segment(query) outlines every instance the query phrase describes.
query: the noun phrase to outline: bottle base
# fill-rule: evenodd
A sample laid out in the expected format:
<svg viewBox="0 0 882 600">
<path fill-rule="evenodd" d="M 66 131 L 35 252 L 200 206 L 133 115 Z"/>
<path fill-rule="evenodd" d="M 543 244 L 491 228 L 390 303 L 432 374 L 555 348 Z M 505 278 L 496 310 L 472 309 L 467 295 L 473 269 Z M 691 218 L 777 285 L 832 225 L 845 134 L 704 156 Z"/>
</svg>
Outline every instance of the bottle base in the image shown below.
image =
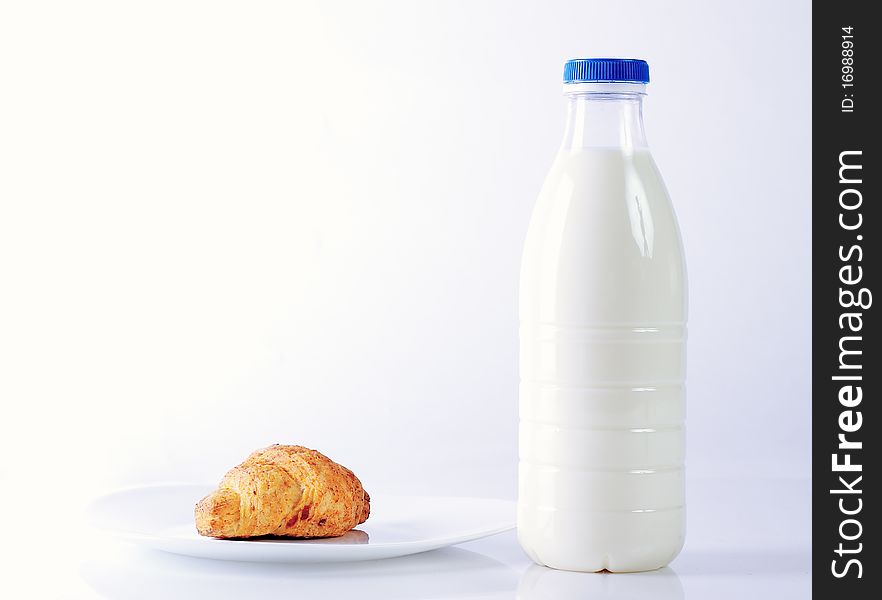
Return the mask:
<svg viewBox="0 0 882 600">
<path fill-rule="evenodd" d="M 600 560 L 588 561 L 565 561 L 553 564 L 544 562 L 533 556 L 529 556 L 536 565 L 560 571 L 591 573 L 633 573 L 654 571 L 666 567 L 676 555 L 676 554 L 668 560 L 664 561 L 633 562 L 627 559 L 622 564 L 617 558 L 604 557 Z"/>
<path fill-rule="evenodd" d="M 557 570 L 584 572 L 598 572 L 605 571 L 617 573 L 652 571 L 666 566 L 679 554 L 684 542 L 685 508 L 646 513 L 574 511 L 534 511 L 520 508 L 518 523 L 518 539 L 526 554 L 537 564 Z"/>
</svg>

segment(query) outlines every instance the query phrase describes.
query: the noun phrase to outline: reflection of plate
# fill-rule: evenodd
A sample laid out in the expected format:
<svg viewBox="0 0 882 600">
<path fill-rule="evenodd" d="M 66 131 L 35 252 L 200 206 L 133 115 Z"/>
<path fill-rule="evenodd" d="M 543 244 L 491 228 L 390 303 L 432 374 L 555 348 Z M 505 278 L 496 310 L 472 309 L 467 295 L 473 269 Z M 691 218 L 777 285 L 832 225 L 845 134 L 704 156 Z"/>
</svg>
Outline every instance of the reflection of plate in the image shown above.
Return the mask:
<svg viewBox="0 0 882 600">
<path fill-rule="evenodd" d="M 348 535 L 335 538 L 302 540 L 290 539 L 221 540 L 199 536 L 194 529 L 193 512 L 195 503 L 215 487 L 208 485 L 158 485 L 128 489 L 99 498 L 89 507 L 89 517 L 94 526 L 141 545 L 178 554 L 214 559 L 265 562 L 335 562 L 379 559 L 418 553 L 476 539 L 511 529 L 515 522 L 514 502 L 492 499 L 372 495 L 370 519 Z"/>
<path fill-rule="evenodd" d="M 455 547 L 390 560 L 315 564 L 302 564 L 227 562 L 196 559 L 131 547 L 106 547 L 107 551 L 85 559 L 80 566 L 80 575 L 101 597 L 116 600 L 189 600 L 205 598 L 216 600 L 260 598 L 337 600 L 346 598 L 396 600 L 412 600 L 416 598 L 504 600 L 512 600 L 517 583 L 517 573 L 509 567 L 487 556 Z"/>
</svg>

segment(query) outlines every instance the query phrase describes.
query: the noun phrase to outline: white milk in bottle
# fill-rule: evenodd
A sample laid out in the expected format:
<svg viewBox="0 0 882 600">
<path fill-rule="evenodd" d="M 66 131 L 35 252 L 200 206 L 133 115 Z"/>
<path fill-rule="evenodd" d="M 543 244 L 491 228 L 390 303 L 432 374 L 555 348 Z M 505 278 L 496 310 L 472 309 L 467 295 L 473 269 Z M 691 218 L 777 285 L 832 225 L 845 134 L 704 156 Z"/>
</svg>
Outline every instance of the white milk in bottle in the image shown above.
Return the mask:
<svg viewBox="0 0 882 600">
<path fill-rule="evenodd" d="M 523 548 L 536 563 L 559 569 L 582 571 L 641 571 L 663 567 L 677 555 L 684 543 L 685 519 L 684 478 L 685 353 L 687 301 L 685 265 L 677 222 L 667 192 L 645 141 L 641 107 L 650 74 L 645 61 L 628 59 L 580 59 L 566 62 L 563 89 L 569 104 L 564 140 L 535 206 L 524 249 L 520 286 L 520 396 L 518 537 Z"/>
</svg>

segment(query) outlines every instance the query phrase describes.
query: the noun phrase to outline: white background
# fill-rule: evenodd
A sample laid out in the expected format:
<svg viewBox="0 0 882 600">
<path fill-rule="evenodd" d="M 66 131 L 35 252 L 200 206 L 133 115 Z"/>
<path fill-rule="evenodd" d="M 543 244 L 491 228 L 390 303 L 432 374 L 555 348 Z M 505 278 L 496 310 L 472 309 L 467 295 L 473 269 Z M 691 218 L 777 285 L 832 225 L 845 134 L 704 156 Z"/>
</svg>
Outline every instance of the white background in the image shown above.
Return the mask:
<svg viewBox="0 0 882 600">
<path fill-rule="evenodd" d="M 559 77 L 566 57 L 631 55 L 649 61 L 652 78 L 644 111 L 649 142 L 678 212 L 689 268 L 688 467 L 690 482 L 737 478 L 753 489 L 791 480 L 803 492 L 810 468 L 810 4 L 806 2 L 499 2 L 8 2 L 0 5 L 0 395 L 2 410 L 0 484 L 31 509 L 26 528 L 59 528 L 43 520 L 116 486 L 161 481 L 213 481 L 253 449 L 276 442 L 312 445 L 355 470 L 371 491 L 514 497 L 516 490 L 517 353 L 517 284 L 521 247 L 533 202 L 563 134 L 564 110 Z M 713 517 L 705 530 L 690 525 L 688 548 L 713 535 Z M 799 492 L 795 512 L 808 519 L 808 495 Z M 761 522 L 744 514 L 745 528 Z"/>
</svg>

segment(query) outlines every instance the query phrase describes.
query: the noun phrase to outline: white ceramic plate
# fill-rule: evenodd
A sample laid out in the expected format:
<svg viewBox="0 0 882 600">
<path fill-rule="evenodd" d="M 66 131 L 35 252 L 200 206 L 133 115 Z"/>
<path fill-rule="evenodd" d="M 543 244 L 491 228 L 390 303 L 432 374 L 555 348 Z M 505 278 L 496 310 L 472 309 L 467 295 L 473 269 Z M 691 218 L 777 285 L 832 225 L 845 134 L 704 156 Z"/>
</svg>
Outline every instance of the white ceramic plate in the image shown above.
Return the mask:
<svg viewBox="0 0 882 600">
<path fill-rule="evenodd" d="M 515 503 L 506 500 L 450 497 L 391 496 L 371 495 L 371 517 L 356 529 L 341 537 L 311 540 L 224 540 L 202 537 L 195 532 L 193 506 L 215 487 L 208 485 L 168 484 L 127 489 L 104 496 L 94 501 L 88 509 L 88 518 L 94 526 L 140 545 L 177 554 L 206 558 L 243 561 L 308 563 L 371 560 L 409 555 L 481 538 L 515 528 Z"/>
</svg>

